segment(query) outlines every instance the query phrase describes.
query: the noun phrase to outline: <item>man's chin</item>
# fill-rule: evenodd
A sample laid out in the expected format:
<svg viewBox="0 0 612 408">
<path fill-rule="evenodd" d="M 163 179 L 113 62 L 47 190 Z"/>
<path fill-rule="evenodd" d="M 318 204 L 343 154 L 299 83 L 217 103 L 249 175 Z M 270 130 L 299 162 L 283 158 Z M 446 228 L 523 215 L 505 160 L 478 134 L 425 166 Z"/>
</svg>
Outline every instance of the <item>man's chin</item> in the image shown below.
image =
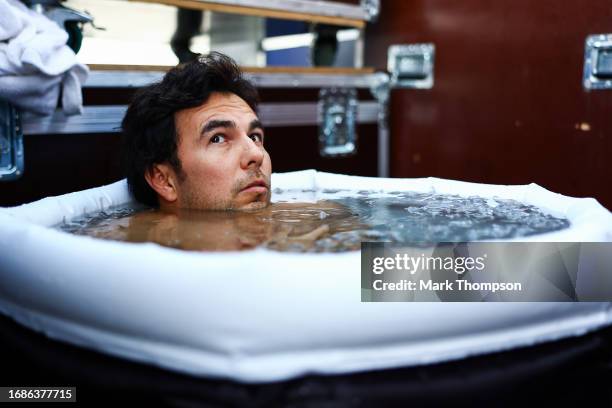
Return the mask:
<svg viewBox="0 0 612 408">
<path fill-rule="evenodd" d="M 254 201 L 243 205 L 243 206 L 238 207 L 232 209 L 234 210 L 239 211 L 255 211 L 263 209 L 269 206 L 270 202 L 268 201 Z"/>
<path fill-rule="evenodd" d="M 265 192 L 255 192 L 247 190 L 243 190 L 235 196 L 233 204 L 230 209 L 238 211 L 254 211 L 264 209 L 270 205 L 271 198 L 271 194 L 270 190 L 266 187 Z"/>
</svg>

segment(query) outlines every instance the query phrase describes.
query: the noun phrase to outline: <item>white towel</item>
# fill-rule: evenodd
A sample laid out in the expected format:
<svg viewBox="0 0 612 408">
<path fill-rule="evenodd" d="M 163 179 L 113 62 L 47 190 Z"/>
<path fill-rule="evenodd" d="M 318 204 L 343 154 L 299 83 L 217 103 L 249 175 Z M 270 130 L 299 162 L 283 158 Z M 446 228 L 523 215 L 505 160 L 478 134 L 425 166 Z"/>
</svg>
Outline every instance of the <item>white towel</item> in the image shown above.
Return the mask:
<svg viewBox="0 0 612 408">
<path fill-rule="evenodd" d="M 51 114 L 57 106 L 60 87 L 62 91 L 62 106 L 65 114 L 77 114 L 82 112 L 81 84 L 87 79 L 88 67 L 77 62 L 75 53 L 66 45 L 68 34 L 55 23 L 44 16 L 29 9 L 18 0 L 0 0 L 0 63 L 0 96 L 19 108 L 41 114 Z"/>
</svg>

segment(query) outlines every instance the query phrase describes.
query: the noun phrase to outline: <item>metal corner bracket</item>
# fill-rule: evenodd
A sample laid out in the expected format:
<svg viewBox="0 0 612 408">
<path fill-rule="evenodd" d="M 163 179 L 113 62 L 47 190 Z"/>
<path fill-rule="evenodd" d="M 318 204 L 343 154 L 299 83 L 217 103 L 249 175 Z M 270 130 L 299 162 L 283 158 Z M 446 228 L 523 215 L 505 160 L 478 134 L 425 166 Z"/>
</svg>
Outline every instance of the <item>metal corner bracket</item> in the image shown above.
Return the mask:
<svg viewBox="0 0 612 408">
<path fill-rule="evenodd" d="M 391 86 L 395 88 L 405 88 L 428 89 L 432 88 L 434 84 L 434 73 L 435 45 L 431 43 L 418 43 L 416 44 L 411 44 L 393 45 L 389 47 L 387 67 L 391 75 Z"/>
<path fill-rule="evenodd" d="M 357 134 L 356 130 L 357 114 L 357 91 L 353 88 L 324 88 L 319 91 L 318 113 L 319 131 L 319 146 L 320 154 L 325 157 L 331 157 L 351 155 L 356 153 L 357 145 Z"/>
<path fill-rule="evenodd" d="M 0 99 L 0 181 L 10 181 L 18 179 L 22 176 L 24 169 L 23 135 L 22 130 L 20 115 L 16 108 L 6 101 Z"/>
<path fill-rule="evenodd" d="M 360 0 L 360 4 L 362 8 L 365 12 L 370 22 L 375 22 L 380 14 L 380 0 Z"/>
<path fill-rule="evenodd" d="M 585 43 L 584 65 L 583 76 L 583 85 L 586 90 L 603 89 L 612 89 L 612 34 L 596 34 L 587 37 Z"/>
</svg>

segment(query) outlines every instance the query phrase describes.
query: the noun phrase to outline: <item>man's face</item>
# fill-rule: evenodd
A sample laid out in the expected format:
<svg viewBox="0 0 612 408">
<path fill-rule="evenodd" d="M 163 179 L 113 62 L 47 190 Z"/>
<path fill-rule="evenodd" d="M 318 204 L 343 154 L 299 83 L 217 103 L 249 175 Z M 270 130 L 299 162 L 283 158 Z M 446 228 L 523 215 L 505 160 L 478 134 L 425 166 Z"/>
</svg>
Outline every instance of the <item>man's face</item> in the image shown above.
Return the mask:
<svg viewBox="0 0 612 408">
<path fill-rule="evenodd" d="M 244 100 L 234 94 L 213 93 L 205 103 L 198 107 L 182 110 L 175 114 L 175 122 L 178 134 L 177 143 L 177 154 L 181 163 L 182 175 L 177 176 L 177 206 L 181 208 L 253 210 L 266 207 L 270 203 L 271 193 L 270 188 L 271 160 L 264 146 L 264 131 L 255 113 Z"/>
</svg>

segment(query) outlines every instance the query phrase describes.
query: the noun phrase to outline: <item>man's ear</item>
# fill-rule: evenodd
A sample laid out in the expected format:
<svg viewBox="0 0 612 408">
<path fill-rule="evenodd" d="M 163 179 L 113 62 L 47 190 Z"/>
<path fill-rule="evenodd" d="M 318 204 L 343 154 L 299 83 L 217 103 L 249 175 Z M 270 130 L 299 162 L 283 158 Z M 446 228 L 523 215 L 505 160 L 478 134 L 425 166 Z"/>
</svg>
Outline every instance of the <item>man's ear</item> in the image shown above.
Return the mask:
<svg viewBox="0 0 612 408">
<path fill-rule="evenodd" d="M 176 202 L 178 195 L 177 190 L 176 179 L 174 176 L 174 172 L 170 165 L 165 163 L 155 164 L 145 171 L 144 177 L 153 190 L 156 191 L 159 196 L 160 200 L 164 200 L 168 202 Z"/>
</svg>

